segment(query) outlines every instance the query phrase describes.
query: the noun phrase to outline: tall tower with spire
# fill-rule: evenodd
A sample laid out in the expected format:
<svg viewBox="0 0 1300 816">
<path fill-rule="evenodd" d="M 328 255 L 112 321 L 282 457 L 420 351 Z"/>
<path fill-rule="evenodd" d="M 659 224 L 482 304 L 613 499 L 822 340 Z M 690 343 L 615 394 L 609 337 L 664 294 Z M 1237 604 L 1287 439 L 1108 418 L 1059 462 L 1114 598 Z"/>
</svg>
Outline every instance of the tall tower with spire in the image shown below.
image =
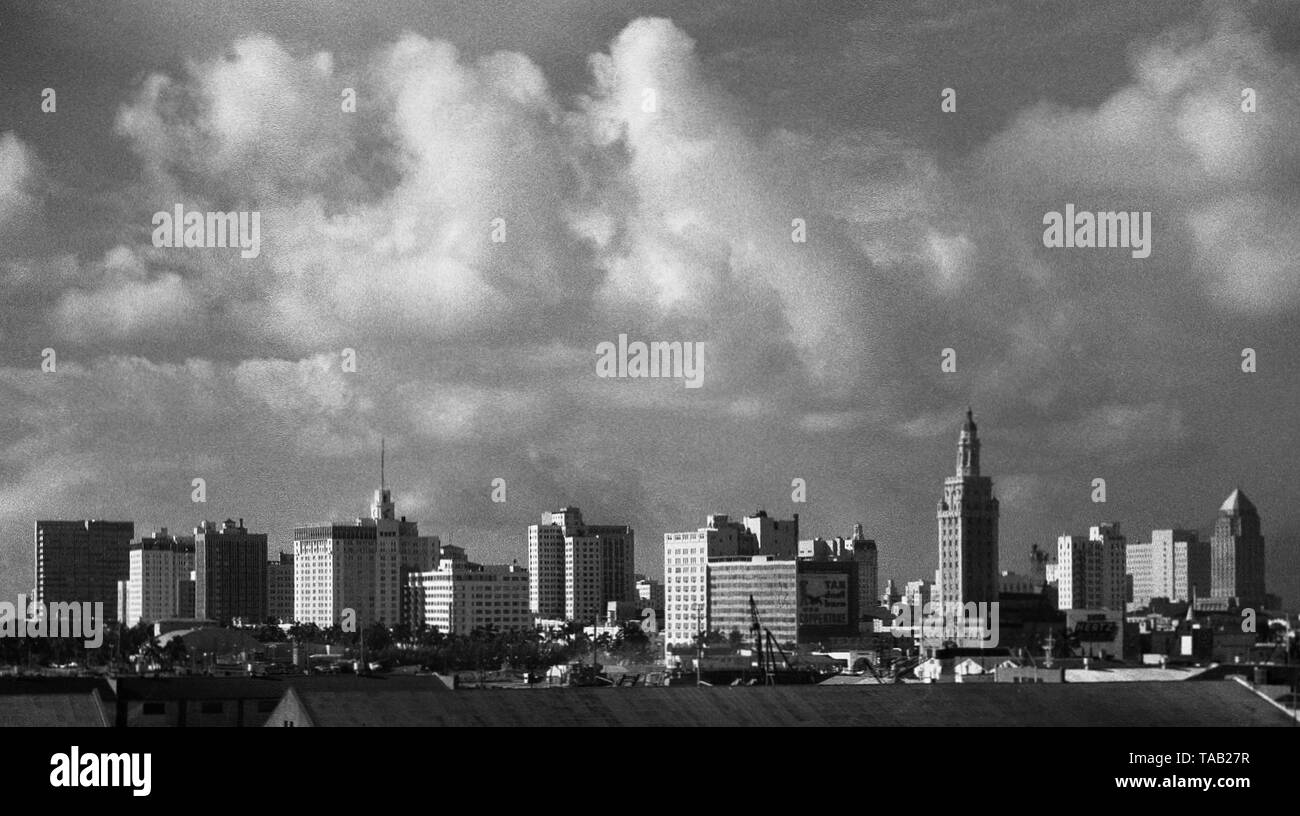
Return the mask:
<svg viewBox="0 0 1300 816">
<path fill-rule="evenodd" d="M 997 601 L 999 572 L 998 531 L 999 504 L 993 493 L 992 479 L 980 473 L 980 443 L 972 412 L 969 408 L 959 436 L 955 474 L 945 479 L 942 499 L 937 503 L 940 567 L 939 598 L 945 612 L 963 604 Z"/>
<path fill-rule="evenodd" d="M 853 560 L 858 563 L 859 613 L 860 617 L 880 605 L 878 581 L 878 555 L 876 542 L 865 537 L 863 526 L 860 522 L 854 525 L 852 537 L 846 544 L 846 548 L 851 549 Z"/>
<path fill-rule="evenodd" d="M 371 519 L 376 520 L 386 519 L 391 520 L 395 519 L 395 505 L 392 499 L 390 490 L 386 487 L 385 474 L 385 451 L 384 440 L 381 438 L 381 470 L 380 487 L 375 492 L 371 508 Z"/>
<path fill-rule="evenodd" d="M 384 444 L 381 440 L 380 487 L 374 491 L 369 518 L 356 518 L 354 523 L 337 522 L 299 526 L 294 529 L 294 618 L 301 623 L 312 622 L 324 628 L 351 618 L 358 628 L 378 622 L 388 626 L 419 620 L 422 614 L 411 605 L 418 601 L 411 576 L 432 571 L 437 566 L 443 548 L 438 536 L 420 536 L 417 522 L 397 517 L 391 491 L 386 484 Z"/>
</svg>

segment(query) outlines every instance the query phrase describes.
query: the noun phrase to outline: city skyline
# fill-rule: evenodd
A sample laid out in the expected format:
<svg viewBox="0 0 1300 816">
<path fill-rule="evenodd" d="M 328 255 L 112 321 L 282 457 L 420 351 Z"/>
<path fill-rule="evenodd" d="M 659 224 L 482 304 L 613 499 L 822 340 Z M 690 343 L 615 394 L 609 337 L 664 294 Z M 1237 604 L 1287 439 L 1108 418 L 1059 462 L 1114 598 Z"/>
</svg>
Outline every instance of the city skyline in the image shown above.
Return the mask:
<svg viewBox="0 0 1300 816">
<path fill-rule="evenodd" d="M 924 568 L 897 576 L 883 576 L 885 581 L 896 579 L 899 584 L 918 578 L 923 582 L 928 582 L 942 571 L 946 553 L 956 553 L 955 542 L 944 523 L 946 518 L 965 518 L 959 511 L 955 516 L 949 512 L 948 503 L 953 497 L 952 489 L 954 485 L 968 486 L 973 483 L 980 486 L 973 511 L 977 521 L 984 512 L 983 505 L 988 498 L 992 497 L 992 545 L 995 551 L 999 550 L 997 531 L 997 509 L 996 492 L 988 475 L 980 475 L 980 442 L 978 438 L 972 410 L 968 408 L 958 437 L 957 477 L 948 476 L 945 480 L 945 500 L 940 501 L 939 522 L 939 555 L 936 562 L 941 566 L 932 572 Z M 578 507 L 571 503 L 563 505 L 559 511 L 545 511 L 542 515 L 542 527 L 554 526 L 557 532 L 561 562 L 566 562 L 573 556 L 564 554 L 566 537 L 577 531 L 588 530 L 593 544 L 599 540 L 599 536 L 614 532 L 620 539 L 625 532 L 628 537 L 627 548 L 632 550 L 630 539 L 634 528 L 630 525 L 598 525 L 584 524 Z M 1119 521 L 1108 521 L 1092 527 L 1091 541 L 1110 541 L 1110 528 L 1116 528 L 1114 532 L 1119 544 L 1114 556 L 1105 556 L 1109 560 L 1118 559 L 1118 569 L 1129 573 L 1130 580 L 1135 576 L 1125 564 L 1125 559 L 1133 557 L 1135 545 L 1148 546 L 1162 534 L 1188 532 L 1195 539 L 1202 534 L 1193 530 L 1153 529 L 1149 533 L 1139 532 L 1130 538 L 1118 533 Z M 1027 564 L 1031 559 L 1031 551 L 1027 549 L 1010 554 L 1001 548 L 996 569 L 984 579 L 992 581 L 992 590 L 985 588 L 977 589 L 974 596 L 964 590 L 959 590 L 944 602 L 959 605 L 973 597 L 989 600 L 996 599 L 999 574 L 1003 572 L 1020 574 L 1023 565 L 1019 563 L 1022 559 Z M 398 526 L 396 503 L 383 475 L 384 465 L 384 455 L 381 445 L 380 488 L 374 491 L 369 517 L 356 516 L 357 530 L 368 524 L 387 523 Z M 1212 539 L 1208 532 L 1214 532 L 1217 536 L 1223 528 L 1225 513 L 1236 513 L 1238 505 L 1246 508 L 1245 512 L 1255 521 L 1252 535 L 1259 535 L 1260 518 L 1257 510 L 1240 487 L 1235 487 L 1220 506 L 1214 523 L 1207 528 L 1204 536 L 1206 547 L 1210 545 Z M 323 525 L 295 525 L 295 537 L 287 550 L 278 550 L 268 541 L 264 541 L 268 562 L 267 568 L 281 562 L 287 556 L 291 565 L 294 561 L 294 545 L 300 535 L 309 530 L 353 530 L 352 523 L 335 521 Z M 524 535 L 524 556 L 522 560 L 525 566 L 538 564 L 537 539 L 539 525 L 534 523 L 528 527 Z M 88 520 L 63 519 L 59 520 L 40 520 L 36 522 L 37 538 L 41 536 L 41 525 L 72 525 L 79 528 L 84 523 L 135 525 L 134 520 L 112 520 L 100 519 Z M 1262 584 L 1247 597 L 1254 598 L 1254 603 L 1261 603 L 1265 592 L 1276 595 L 1277 591 L 1268 584 L 1268 572 L 1262 564 L 1256 566 L 1256 576 L 1263 575 Z M 140 542 L 152 540 L 151 535 L 167 536 L 168 527 L 153 528 L 156 532 L 150 535 L 144 533 L 131 539 L 131 547 L 138 547 Z M 745 527 L 750 522 L 766 522 L 769 516 L 764 508 L 760 508 L 751 516 L 745 517 Z M 800 519 L 797 510 L 794 515 L 794 528 L 783 533 L 788 537 L 793 536 L 792 541 L 803 541 L 798 526 Z M 1234 596 L 1240 594 L 1227 589 L 1226 584 L 1222 591 L 1210 591 L 1209 587 L 1201 593 L 1202 597 L 1215 596 Z M 566 593 L 564 569 L 561 565 L 559 575 L 559 602 L 563 606 Z M 849 540 L 866 539 L 860 522 L 855 522 L 853 532 L 848 536 L 840 536 Z M 406 515 L 400 515 L 400 525 L 403 530 L 414 531 L 419 522 L 413 519 L 408 522 Z M 218 523 L 204 520 L 193 531 L 197 534 L 205 528 L 209 531 L 216 530 Z M 1090 536 L 1073 536 L 1061 532 L 1057 543 L 1074 539 L 1086 542 Z M 225 521 L 223 526 L 245 532 L 241 516 L 237 526 L 231 518 Z M 1123 609 L 1125 605 L 1112 599 L 1099 606 L 1110 609 Z M 623 594 L 629 599 L 634 595 L 632 574 L 623 575 L 628 581 L 629 591 Z M 977 575 L 988 572 L 987 565 L 977 559 L 975 569 Z M 434 546 L 440 546 L 438 534 L 419 539 L 432 542 Z M 635 574 L 654 578 L 656 573 L 645 571 L 638 568 Z M 815 544 L 825 538 L 819 531 L 809 541 Z M 533 597 L 533 607 L 547 607 L 547 603 Z M 658 575 L 660 580 L 667 583 L 664 569 L 661 565 Z M 975 525 L 975 534 L 978 539 L 987 533 Z M 545 570 L 529 569 L 529 574 L 550 574 Z M 1052 558 L 1053 549 L 1049 546 L 1044 551 L 1047 558 Z M 650 548 L 662 556 L 663 550 L 653 544 Z M 556 614 L 539 614 L 539 618 L 556 618 Z M 710 528 L 715 513 L 711 511 L 707 514 Z M 576 619 L 584 619 L 590 616 L 590 609 Z M 1283 595 L 1283 606 L 1290 608 L 1289 600 Z M 438 557 L 432 556 L 431 567 L 437 565 Z M 509 561 L 516 564 L 522 559 L 512 556 Z M 728 514 L 722 514 L 718 517 L 724 522 L 729 518 Z M 790 522 L 775 520 L 776 527 Z M 266 534 L 253 533 L 254 537 L 267 538 Z M 530 586 L 535 596 L 537 586 L 534 582 Z M 1001 559 L 1004 554 L 1009 556 L 1009 564 Z M 871 540 L 873 555 L 876 551 L 875 541 Z M 469 552 L 462 546 L 456 546 L 463 553 Z M 574 589 L 570 586 L 567 592 L 571 597 Z M 1030 546 L 1037 549 L 1037 541 Z M 575 525 L 574 529 L 569 531 L 569 525 Z M 257 581 L 260 587 L 266 581 Z M 673 531 L 663 531 L 666 536 Z M 574 576 L 570 575 L 567 580 L 572 581 Z M 579 533 L 581 538 L 588 533 Z M 606 589 L 602 597 L 609 593 Z M 565 613 L 557 617 L 566 617 Z M 555 547 L 554 543 L 546 546 Z M 935 583 L 936 588 L 942 585 Z M 873 564 L 877 563 L 873 556 Z M 379 521 L 386 518 L 387 522 Z"/>
<path fill-rule="evenodd" d="M 154 3 L 128 2 L 111 19 L 68 4 L 33 6 L 0 30 L 0 468 L 0 598 L 31 590 L 33 519 L 132 519 L 138 532 L 239 517 L 285 552 L 298 525 L 365 514 L 382 437 L 399 511 L 486 564 L 526 560 L 525 528 L 544 510 L 568 505 L 636 529 L 642 542 L 696 526 L 707 513 L 798 515 L 805 536 L 847 535 L 858 521 L 878 544 L 880 582 L 929 576 L 936 565 L 935 499 L 965 407 L 973 406 L 998 504 L 1000 569 L 1021 571 L 1030 546 L 1117 520 L 1133 542 L 1157 529 L 1191 528 L 1208 542 L 1223 498 L 1240 485 L 1260 509 L 1270 591 L 1300 602 L 1300 465 L 1300 273 L 1299 147 L 1300 11 L 1292 4 L 1093 3 L 1059 8 L 1016 2 L 827 8 L 810 15 L 797 3 L 511 2 L 482 7 L 395 1 L 382 16 L 334 4 L 231 2 L 182 14 Z M 600 346 L 622 338 L 694 349 L 695 378 L 602 376 Z M 190 248 L 156 240 L 156 216 L 184 212 L 248 213 L 257 251 L 202 235 Z M 1131 213 L 1134 247 L 1044 241 L 1044 224 Z M 662 575 L 660 547 L 639 546 L 635 571 Z"/>
</svg>

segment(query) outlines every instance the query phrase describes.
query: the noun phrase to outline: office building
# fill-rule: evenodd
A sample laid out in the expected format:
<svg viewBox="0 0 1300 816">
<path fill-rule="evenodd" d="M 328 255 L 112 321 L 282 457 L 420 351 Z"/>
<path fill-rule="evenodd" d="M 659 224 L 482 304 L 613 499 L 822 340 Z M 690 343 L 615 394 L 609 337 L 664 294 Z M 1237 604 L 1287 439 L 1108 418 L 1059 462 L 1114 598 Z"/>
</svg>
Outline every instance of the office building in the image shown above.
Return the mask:
<svg viewBox="0 0 1300 816">
<path fill-rule="evenodd" d="M 754 599 L 762 626 L 771 631 L 777 643 L 783 646 L 798 643 L 799 603 L 798 560 L 784 559 L 769 555 L 747 556 L 724 556 L 712 559 L 708 565 L 707 576 L 709 597 L 707 631 L 715 631 L 727 636 L 736 631 L 748 642 L 752 642 L 752 621 L 750 598 Z"/>
<path fill-rule="evenodd" d="M 1196 532 L 1176 529 L 1152 530 L 1151 541 L 1128 544 L 1126 555 L 1126 570 L 1131 577 L 1132 586 L 1131 609 L 1146 608 L 1153 598 L 1162 598 L 1172 601 L 1185 602 L 1190 600 L 1192 586 L 1204 595 L 1209 585 L 1210 557 L 1208 542 L 1200 542 Z"/>
<path fill-rule="evenodd" d="M 633 528 L 625 525 L 591 525 L 584 522 L 579 507 L 566 507 L 543 515 L 542 523 L 529 526 L 528 543 L 529 604 L 532 612 L 539 618 L 593 621 L 602 616 L 609 602 L 625 602 L 637 599 L 634 572 L 635 540 Z"/>
<path fill-rule="evenodd" d="M 80 521 L 39 520 L 34 524 L 34 602 L 43 605 L 74 602 L 88 604 L 102 603 L 105 616 L 112 622 L 118 621 L 118 582 L 130 580 L 130 548 L 134 533 L 134 522 L 88 520 Z"/>
<path fill-rule="evenodd" d="M 1125 537 L 1120 533 L 1120 525 L 1116 522 L 1093 526 L 1087 536 L 1061 535 L 1058 539 L 1057 570 L 1058 608 L 1062 610 L 1083 609 L 1124 611 L 1127 592 L 1125 562 L 1127 546 Z"/>
<path fill-rule="evenodd" d="M 713 557 L 708 562 L 708 630 L 730 637 L 738 631 L 746 642 L 753 642 L 753 616 L 756 611 L 762 629 L 771 632 L 776 642 L 784 647 L 859 634 L 858 562 L 853 560 L 823 561 L 787 559 L 769 555 L 738 555 Z"/>
<path fill-rule="evenodd" d="M 633 528 L 625 525 L 586 525 L 584 531 L 585 537 L 594 538 L 598 543 L 598 595 L 596 599 L 596 610 L 602 614 L 610 602 L 625 603 L 637 599 L 634 558 L 635 554 L 635 538 Z M 589 608 L 583 607 L 581 617 L 577 613 L 576 603 L 566 597 L 566 607 L 573 606 L 575 614 L 570 618 L 584 620 L 592 619 L 585 614 Z"/>
<path fill-rule="evenodd" d="M 1265 600 L 1265 545 L 1257 509 L 1238 487 L 1229 496 L 1220 508 L 1211 541 L 1211 595 L 1216 598 L 1235 598 L 1238 606 L 1262 605 Z"/>
<path fill-rule="evenodd" d="M 864 613 L 878 607 L 878 556 L 876 542 L 864 536 L 862 525 L 857 523 L 850 538 L 838 537 L 828 539 L 818 538 L 800 541 L 798 554 L 801 561 L 827 562 L 852 561 L 857 564 L 857 581 L 858 591 L 857 608 Z M 868 622 L 863 625 L 863 630 L 870 630 L 872 624 Z"/>
<path fill-rule="evenodd" d="M 411 574 L 433 571 L 441 549 L 438 536 L 420 536 L 417 522 L 396 517 L 391 491 L 384 486 L 381 477 L 381 488 L 375 491 L 369 518 L 359 518 L 353 523 L 336 523 L 296 527 L 294 534 L 294 619 L 301 623 L 312 623 L 325 628 L 341 622 L 345 609 L 351 609 L 358 629 L 376 623 L 393 626 L 404 622 L 410 624 L 410 606 L 407 597 Z"/>
<path fill-rule="evenodd" d="M 540 618 L 559 620 L 565 619 L 566 603 L 565 533 L 563 526 L 554 523 L 548 515 L 541 524 L 529 526 L 528 555 L 528 570 L 530 577 L 529 597 L 531 610 Z"/>
<path fill-rule="evenodd" d="M 1174 580 L 1172 600 L 1189 602 L 1197 596 L 1205 596 L 1211 586 L 1212 558 L 1211 543 L 1200 539 L 1197 533 L 1190 531 L 1153 531 L 1153 541 L 1158 533 L 1161 540 L 1173 539 Z"/>
<path fill-rule="evenodd" d="M 125 595 L 123 600 L 125 617 L 121 620 L 128 627 L 162 620 L 193 616 L 195 556 L 195 539 L 191 536 L 172 536 L 165 527 L 151 536 L 132 542 L 129 554 L 129 579 L 121 584 Z"/>
<path fill-rule="evenodd" d="M 706 526 L 693 531 L 664 534 L 664 574 L 665 612 L 664 631 L 665 649 L 693 643 L 699 631 L 708 631 L 708 564 L 710 558 L 757 554 L 757 537 L 744 523 L 732 521 L 726 514 L 708 515 Z"/>
<path fill-rule="evenodd" d="M 517 564 L 503 565 L 480 565 L 461 558 L 443 558 L 436 570 L 411 574 L 408 579 L 415 610 L 412 620 L 414 626 L 424 625 L 444 633 L 467 636 L 477 629 L 493 629 L 497 631 L 527 631 L 533 628 L 534 619 L 529 607 L 529 579 L 527 571 Z"/>
<path fill-rule="evenodd" d="M 290 623 L 294 621 L 294 556 L 292 552 L 281 552 L 267 562 L 267 617 L 282 623 Z"/>
<path fill-rule="evenodd" d="M 972 413 L 969 409 L 959 437 L 955 475 L 945 479 L 943 498 L 939 501 L 937 510 L 940 555 L 939 592 L 944 611 L 963 607 L 966 603 L 997 602 L 999 577 L 998 534 L 999 502 L 993 495 L 992 479 L 980 473 L 980 443 Z"/>
<path fill-rule="evenodd" d="M 798 557 L 799 533 L 799 517 L 796 512 L 790 520 L 781 520 L 768 516 L 766 512 L 760 509 L 754 515 L 745 517 L 742 522 L 746 530 L 753 534 L 755 538 L 756 554 L 767 555 L 780 559 L 789 559 Z"/>
<path fill-rule="evenodd" d="M 212 620 L 224 626 L 236 621 L 244 625 L 263 624 L 267 615 L 267 535 L 263 533 L 249 533 L 242 521 L 227 519 L 219 525 L 207 520 L 194 529 L 195 614 L 197 618 Z"/>
</svg>

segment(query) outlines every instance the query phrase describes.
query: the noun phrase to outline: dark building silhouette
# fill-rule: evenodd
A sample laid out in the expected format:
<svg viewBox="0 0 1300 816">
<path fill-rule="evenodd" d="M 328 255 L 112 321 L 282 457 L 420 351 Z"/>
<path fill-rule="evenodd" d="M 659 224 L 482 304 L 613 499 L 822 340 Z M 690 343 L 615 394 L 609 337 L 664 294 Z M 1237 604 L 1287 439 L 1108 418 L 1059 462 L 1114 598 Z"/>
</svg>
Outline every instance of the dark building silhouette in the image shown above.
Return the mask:
<svg viewBox="0 0 1300 816">
<path fill-rule="evenodd" d="M 118 582 L 129 579 L 131 542 L 134 537 L 134 523 L 127 521 L 66 521 L 49 520 L 34 522 L 34 549 L 35 601 L 42 604 L 79 602 L 85 604 L 103 603 L 103 613 L 108 621 L 116 622 Z"/>
<path fill-rule="evenodd" d="M 248 533 L 242 523 L 227 518 L 219 527 L 213 522 L 206 522 L 194 529 L 195 543 L 195 614 L 197 618 L 213 620 L 224 625 L 236 617 L 250 623 L 263 623 L 267 615 L 267 534 Z"/>
</svg>

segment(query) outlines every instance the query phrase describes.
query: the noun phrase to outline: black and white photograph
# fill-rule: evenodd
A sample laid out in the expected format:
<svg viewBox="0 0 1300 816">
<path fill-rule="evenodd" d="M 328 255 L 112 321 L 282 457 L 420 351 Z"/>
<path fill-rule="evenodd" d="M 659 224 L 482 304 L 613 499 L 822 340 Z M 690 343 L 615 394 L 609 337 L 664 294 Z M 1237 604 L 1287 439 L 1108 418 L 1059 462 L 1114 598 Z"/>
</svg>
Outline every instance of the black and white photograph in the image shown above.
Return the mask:
<svg viewBox="0 0 1300 816">
<path fill-rule="evenodd" d="M 999 739 L 1005 727 L 1118 727 L 1097 767 L 1071 782 L 1083 793 L 1137 787 L 1196 789 L 1217 803 L 1282 782 L 1264 771 L 1256 728 L 1297 724 L 1300 684 L 1300 4 L 1286 0 L 787 2 L 783 0 L 5 0 L 0 3 L 0 726 L 40 729 L 32 790 L 54 802 L 69 788 L 119 787 L 145 798 L 186 728 L 418 727 L 459 729 L 557 727 L 810 727 L 860 746 L 902 732 L 933 753 L 950 726 Z M 231 733 L 220 751 L 253 758 L 284 752 L 284 742 Z"/>
</svg>

